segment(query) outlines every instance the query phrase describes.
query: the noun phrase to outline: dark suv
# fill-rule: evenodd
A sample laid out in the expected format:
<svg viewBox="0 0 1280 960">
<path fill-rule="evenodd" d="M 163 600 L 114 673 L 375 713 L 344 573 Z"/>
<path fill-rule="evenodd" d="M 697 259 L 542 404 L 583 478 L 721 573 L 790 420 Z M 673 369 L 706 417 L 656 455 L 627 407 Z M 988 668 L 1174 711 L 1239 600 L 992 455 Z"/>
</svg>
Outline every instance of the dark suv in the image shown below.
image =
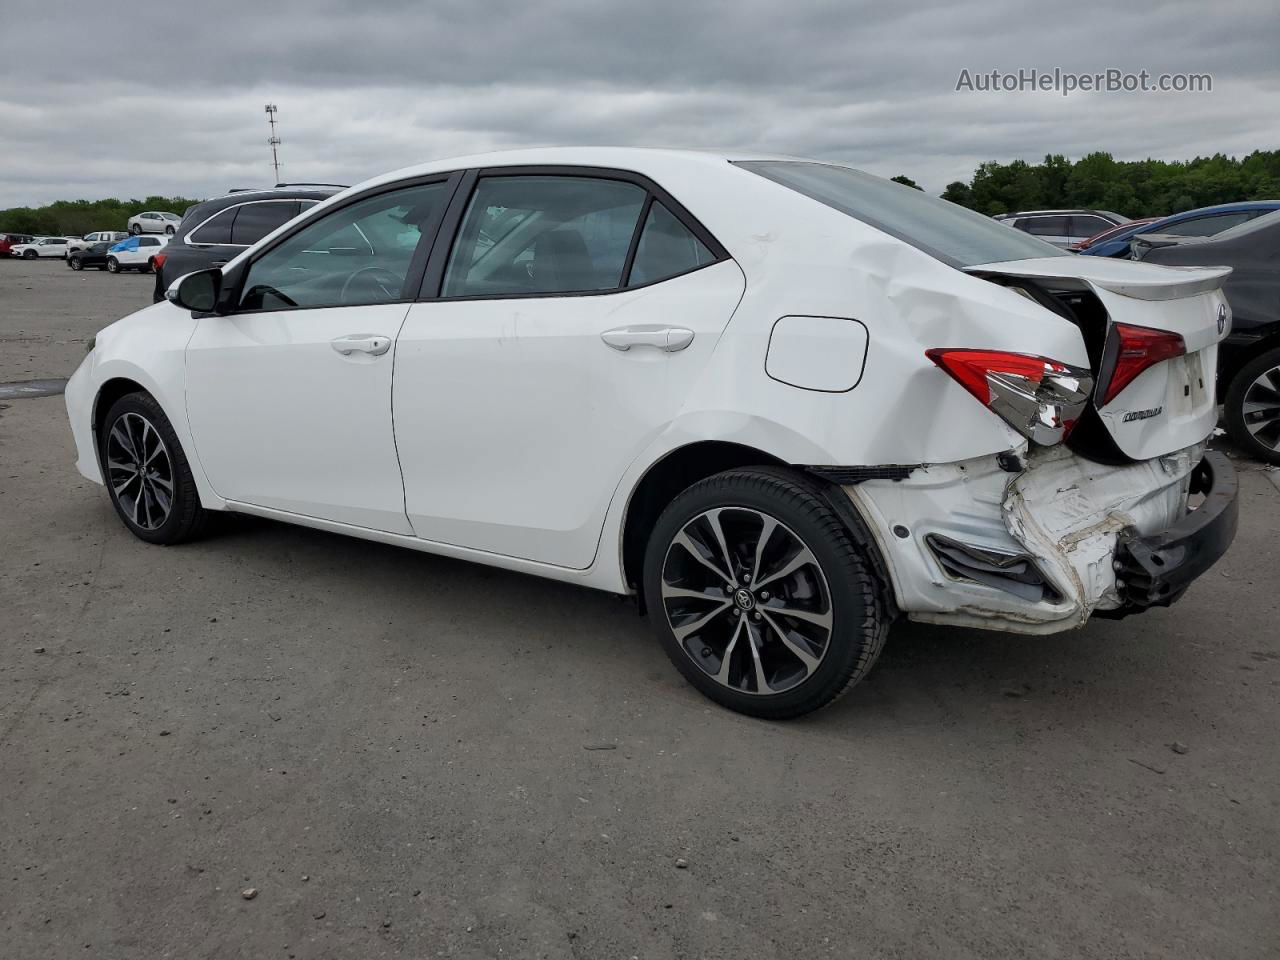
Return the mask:
<svg viewBox="0 0 1280 960">
<path fill-rule="evenodd" d="M 190 272 L 221 265 L 303 211 L 344 189 L 341 185 L 319 184 L 281 184 L 274 188 L 259 190 L 241 190 L 194 205 L 186 210 L 176 234 L 161 254 L 156 255 L 154 301 L 159 302 L 172 281 Z"/>
</svg>

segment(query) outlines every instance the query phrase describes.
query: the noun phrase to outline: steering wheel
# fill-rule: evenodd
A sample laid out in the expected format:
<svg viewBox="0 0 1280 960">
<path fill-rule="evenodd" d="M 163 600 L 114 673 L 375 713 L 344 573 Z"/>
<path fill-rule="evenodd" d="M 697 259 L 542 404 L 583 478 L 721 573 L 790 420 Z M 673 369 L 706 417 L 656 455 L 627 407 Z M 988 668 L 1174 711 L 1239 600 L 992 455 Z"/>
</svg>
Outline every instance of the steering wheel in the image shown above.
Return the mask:
<svg viewBox="0 0 1280 960">
<path fill-rule="evenodd" d="M 371 265 L 353 271 L 344 282 L 340 292 L 340 302 L 346 304 L 348 293 L 356 279 L 366 274 L 370 275 L 371 282 L 386 296 L 382 298 L 388 301 L 398 300 L 404 280 L 388 269 L 377 265 Z"/>
</svg>

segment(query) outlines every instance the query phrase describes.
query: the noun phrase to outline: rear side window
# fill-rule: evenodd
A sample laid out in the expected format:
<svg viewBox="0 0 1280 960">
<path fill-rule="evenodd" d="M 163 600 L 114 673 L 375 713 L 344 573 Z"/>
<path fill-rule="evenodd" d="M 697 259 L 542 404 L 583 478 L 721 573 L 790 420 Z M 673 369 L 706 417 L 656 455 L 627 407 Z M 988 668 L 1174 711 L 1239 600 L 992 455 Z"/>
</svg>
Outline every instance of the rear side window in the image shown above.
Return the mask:
<svg viewBox="0 0 1280 960">
<path fill-rule="evenodd" d="M 159 246 L 160 242 L 158 239 L 150 237 L 143 238 L 140 238 L 139 242 L 141 246 Z"/>
<path fill-rule="evenodd" d="M 1071 218 L 1071 224 L 1070 235 L 1077 237 L 1091 237 L 1097 234 L 1114 228 L 1115 224 L 1103 218 L 1094 216 L 1082 216 L 1076 215 Z"/>
<path fill-rule="evenodd" d="M 1185 236 L 1212 236 L 1222 231 L 1246 222 L 1256 215 L 1250 211 L 1237 212 L 1192 218 L 1161 228 L 1149 231 L 1153 233 Z"/>
<path fill-rule="evenodd" d="M 252 245 L 265 236 L 297 215 L 299 204 L 295 201 L 271 201 L 240 205 L 232 227 L 230 242 L 235 245 Z"/>
<path fill-rule="evenodd" d="M 446 270 L 442 292 L 445 297 L 500 296 L 599 291 L 619 288 L 626 257 L 648 191 L 626 181 L 564 176 L 481 177 L 472 196 Z"/>
<path fill-rule="evenodd" d="M 1032 236 L 1048 236 L 1059 237 L 1068 235 L 1068 218 L 1061 216 L 1030 217 L 1025 228 Z"/>
<path fill-rule="evenodd" d="M 714 261 L 715 256 L 689 229 L 659 202 L 654 200 L 641 233 L 629 280 L 630 287 L 659 281 L 690 271 Z"/>
<path fill-rule="evenodd" d="M 916 190 L 847 167 L 803 161 L 749 161 L 735 164 L 832 208 L 915 247 L 953 267 L 966 267 L 978 264 L 1056 256 L 1073 255 L 983 215 Z"/>
<path fill-rule="evenodd" d="M 199 226 L 189 237 L 189 242 L 195 244 L 227 244 L 231 243 L 232 227 L 238 211 L 238 207 L 232 207 L 222 211 L 211 219 Z"/>
</svg>

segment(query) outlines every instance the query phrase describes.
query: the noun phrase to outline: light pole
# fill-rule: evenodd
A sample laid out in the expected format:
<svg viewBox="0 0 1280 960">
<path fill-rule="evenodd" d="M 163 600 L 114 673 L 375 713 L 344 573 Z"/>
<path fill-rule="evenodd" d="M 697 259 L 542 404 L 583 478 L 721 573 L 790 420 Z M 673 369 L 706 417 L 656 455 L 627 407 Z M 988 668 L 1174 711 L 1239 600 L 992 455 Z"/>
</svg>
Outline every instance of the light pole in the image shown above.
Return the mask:
<svg viewBox="0 0 1280 960">
<path fill-rule="evenodd" d="M 281 142 L 280 138 L 276 134 L 276 116 L 278 109 L 274 103 L 265 104 L 264 112 L 267 114 L 271 132 L 268 142 L 271 147 L 275 179 L 274 183 L 280 183 L 278 153 L 277 149 Z"/>
</svg>

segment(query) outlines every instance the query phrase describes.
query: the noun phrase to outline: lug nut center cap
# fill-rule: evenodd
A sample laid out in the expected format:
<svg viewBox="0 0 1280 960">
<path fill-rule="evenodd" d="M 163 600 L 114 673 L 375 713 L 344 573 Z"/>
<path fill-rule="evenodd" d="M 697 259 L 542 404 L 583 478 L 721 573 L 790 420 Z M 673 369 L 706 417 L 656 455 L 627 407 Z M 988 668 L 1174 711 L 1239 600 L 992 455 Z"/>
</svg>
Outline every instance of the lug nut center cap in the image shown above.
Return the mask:
<svg viewBox="0 0 1280 960">
<path fill-rule="evenodd" d="M 744 588 L 740 588 L 733 594 L 733 599 L 737 608 L 745 612 L 753 609 L 756 605 L 755 598 L 749 590 Z"/>
</svg>

